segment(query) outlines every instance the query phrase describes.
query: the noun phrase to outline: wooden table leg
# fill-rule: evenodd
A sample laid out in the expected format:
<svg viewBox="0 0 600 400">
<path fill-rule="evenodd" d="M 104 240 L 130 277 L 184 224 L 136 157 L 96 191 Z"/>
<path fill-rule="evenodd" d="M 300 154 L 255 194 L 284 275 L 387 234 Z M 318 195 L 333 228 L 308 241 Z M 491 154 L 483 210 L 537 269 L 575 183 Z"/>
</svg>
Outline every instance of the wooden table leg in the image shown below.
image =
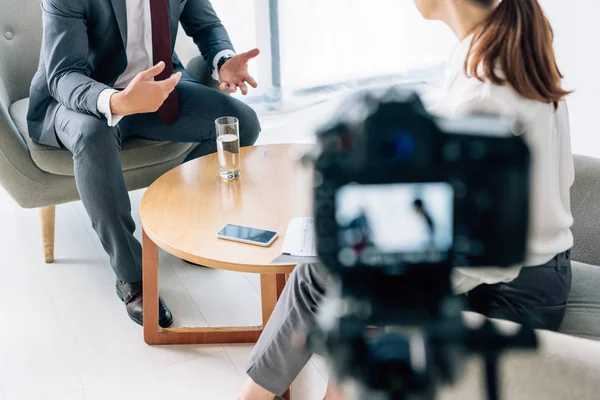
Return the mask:
<svg viewBox="0 0 600 400">
<path fill-rule="evenodd" d="M 277 275 L 276 275 L 277 295 L 277 299 L 279 299 L 280 298 L 283 291 L 287 282 L 287 274 L 279 274 Z"/>
<path fill-rule="evenodd" d="M 213 344 L 236 343 L 255 343 L 262 332 L 262 326 L 240 327 L 181 328 L 160 328 L 158 321 L 158 267 L 159 253 L 158 247 L 147 234 L 144 229 L 142 233 L 143 259 L 143 298 L 144 340 L 147 344 L 154 345 L 179 344 Z"/>
<path fill-rule="evenodd" d="M 142 246 L 143 276 L 143 309 L 144 331 L 144 339 L 147 344 L 160 344 L 158 317 L 158 301 L 159 297 L 158 290 L 158 247 L 148 236 L 143 229 L 142 236 Z"/>
<path fill-rule="evenodd" d="M 143 259 L 143 290 L 144 339 L 147 344 L 155 345 L 178 344 L 215 344 L 238 343 L 255 343 L 262 332 L 263 327 L 271 315 L 278 299 L 282 292 L 285 285 L 285 275 L 261 275 L 263 326 L 237 327 L 182 328 L 160 328 L 158 322 L 158 269 L 159 251 L 158 247 L 147 234 L 144 229 L 142 233 Z"/>
<path fill-rule="evenodd" d="M 261 291 L 262 313 L 263 327 L 266 325 L 285 286 L 286 281 L 285 274 L 279 274 L 275 275 L 269 274 L 261 274 Z"/>
</svg>

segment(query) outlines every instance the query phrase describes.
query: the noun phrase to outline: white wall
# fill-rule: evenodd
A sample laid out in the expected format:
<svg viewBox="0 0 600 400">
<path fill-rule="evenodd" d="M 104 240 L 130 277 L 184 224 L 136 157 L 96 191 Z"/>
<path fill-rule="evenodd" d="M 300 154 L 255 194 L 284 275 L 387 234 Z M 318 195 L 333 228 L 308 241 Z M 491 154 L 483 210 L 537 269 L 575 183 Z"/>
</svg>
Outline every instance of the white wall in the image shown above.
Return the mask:
<svg viewBox="0 0 600 400">
<path fill-rule="evenodd" d="M 571 118 L 573 151 L 576 153 L 600 157 L 600 126 L 598 117 L 600 114 L 598 96 L 600 92 L 600 22 L 598 18 L 600 14 L 600 0 L 540 0 L 555 29 L 555 45 L 560 68 L 565 76 L 565 87 L 576 91 L 569 97 L 569 103 Z"/>
</svg>

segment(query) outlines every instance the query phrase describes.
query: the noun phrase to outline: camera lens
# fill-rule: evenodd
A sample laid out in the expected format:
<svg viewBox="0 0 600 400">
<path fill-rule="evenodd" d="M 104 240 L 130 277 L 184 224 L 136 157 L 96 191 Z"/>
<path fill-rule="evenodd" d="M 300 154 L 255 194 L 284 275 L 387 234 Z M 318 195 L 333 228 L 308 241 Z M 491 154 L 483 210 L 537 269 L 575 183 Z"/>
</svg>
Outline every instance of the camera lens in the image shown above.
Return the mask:
<svg viewBox="0 0 600 400">
<path fill-rule="evenodd" d="M 479 140 L 469 144 L 469 155 L 472 159 L 479 160 L 484 159 L 487 154 L 487 148 L 485 144 Z"/>
<path fill-rule="evenodd" d="M 461 157 L 461 153 L 462 153 L 460 144 L 458 142 L 454 141 L 450 141 L 444 146 L 443 151 L 444 158 L 448 161 L 453 162 L 458 161 Z"/>
<path fill-rule="evenodd" d="M 326 237 L 321 240 L 318 244 L 321 251 L 325 253 L 329 253 L 335 250 L 336 245 L 334 240 L 330 237 Z"/>
<path fill-rule="evenodd" d="M 350 248 L 343 248 L 338 254 L 338 260 L 343 266 L 350 267 L 355 265 L 357 260 L 358 260 L 357 256 L 354 250 Z"/>
</svg>

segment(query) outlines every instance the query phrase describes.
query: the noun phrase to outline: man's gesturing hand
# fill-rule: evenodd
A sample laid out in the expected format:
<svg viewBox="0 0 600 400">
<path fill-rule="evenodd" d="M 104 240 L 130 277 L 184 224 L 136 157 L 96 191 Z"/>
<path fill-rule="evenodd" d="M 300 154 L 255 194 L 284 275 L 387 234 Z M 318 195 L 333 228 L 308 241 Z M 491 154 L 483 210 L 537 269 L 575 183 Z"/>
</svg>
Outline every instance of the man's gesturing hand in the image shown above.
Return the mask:
<svg viewBox="0 0 600 400">
<path fill-rule="evenodd" d="M 248 62 L 259 55 L 259 49 L 253 49 L 251 51 L 237 55 L 226 61 L 221 68 L 219 72 L 221 84 L 219 89 L 223 91 L 228 90 L 232 93 L 236 92 L 238 87 L 239 87 L 243 95 L 247 95 L 248 91 L 247 83 L 254 88 L 258 86 L 255 80 L 248 72 Z"/>
<path fill-rule="evenodd" d="M 161 61 L 153 67 L 137 74 L 125 90 L 111 96 L 110 103 L 112 114 L 124 116 L 145 113 L 156 112 L 175 88 L 181 78 L 181 73 L 177 72 L 167 79 L 162 81 L 155 82 L 150 80 L 160 74 L 165 69 L 165 64 Z"/>
</svg>

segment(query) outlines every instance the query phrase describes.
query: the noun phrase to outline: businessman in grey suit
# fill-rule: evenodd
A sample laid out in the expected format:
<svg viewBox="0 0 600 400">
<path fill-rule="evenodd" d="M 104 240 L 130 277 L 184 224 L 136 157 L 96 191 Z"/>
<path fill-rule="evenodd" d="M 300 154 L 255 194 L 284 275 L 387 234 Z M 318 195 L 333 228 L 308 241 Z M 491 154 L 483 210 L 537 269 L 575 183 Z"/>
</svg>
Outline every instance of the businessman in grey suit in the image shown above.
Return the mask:
<svg viewBox="0 0 600 400">
<path fill-rule="evenodd" d="M 141 246 L 134 236 L 135 225 L 131 215 L 131 207 L 121 168 L 119 147 L 127 137 L 134 136 L 148 139 L 200 143 L 187 159 L 192 159 L 216 151 L 214 119 L 224 115 L 236 116 L 240 121 L 240 139 L 242 147 L 254 144 L 260 131 L 260 125 L 254 111 L 243 103 L 219 91 L 201 85 L 183 67 L 173 50 L 179 23 L 194 40 L 204 57 L 213 68 L 213 77 L 221 82 L 220 90 L 234 92 L 239 88 L 244 95 L 248 92 L 248 86 L 257 87 L 256 81 L 248 74 L 247 63 L 259 53 L 258 49 L 236 55 L 228 35 L 208 0 L 42 0 L 43 22 L 43 39 L 39 68 L 32 82 L 28 118 L 29 134 L 34 141 L 42 144 L 66 148 L 73 153 L 75 178 L 80 196 L 110 260 L 117 277 L 116 289 L 131 318 L 139 324 L 143 323 Z M 164 301 L 160 299 L 159 322 L 162 327 L 171 326 L 173 318 Z"/>
</svg>

